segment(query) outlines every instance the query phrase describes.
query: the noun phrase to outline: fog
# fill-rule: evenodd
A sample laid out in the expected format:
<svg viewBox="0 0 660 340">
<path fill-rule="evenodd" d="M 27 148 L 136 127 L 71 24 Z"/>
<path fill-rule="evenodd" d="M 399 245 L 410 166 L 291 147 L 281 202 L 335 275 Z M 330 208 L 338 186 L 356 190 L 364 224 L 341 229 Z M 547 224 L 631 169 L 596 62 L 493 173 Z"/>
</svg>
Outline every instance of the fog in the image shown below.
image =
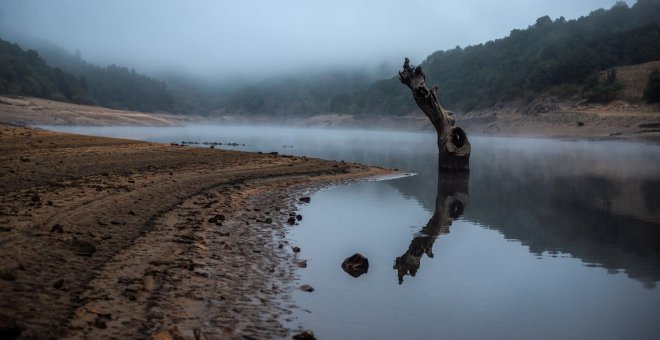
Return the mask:
<svg viewBox="0 0 660 340">
<path fill-rule="evenodd" d="M 319 1 L 286 0 L 276 1 L 224 1 L 124 0 L 102 1 L 74 0 L 0 0 L 0 38 L 11 33 L 27 35 L 53 42 L 72 52 L 78 49 L 87 61 L 101 65 L 115 63 L 154 75 L 166 71 L 226 80 L 236 77 L 264 76 L 323 69 L 367 66 L 374 69 L 387 70 L 400 64 L 404 55 L 420 61 L 434 51 L 478 43 L 505 36 L 514 28 L 525 28 L 541 16 L 576 18 L 598 8 L 610 8 L 617 0 L 488 0 L 398 1 L 394 0 L 362 1 L 347 0 Z"/>
</svg>

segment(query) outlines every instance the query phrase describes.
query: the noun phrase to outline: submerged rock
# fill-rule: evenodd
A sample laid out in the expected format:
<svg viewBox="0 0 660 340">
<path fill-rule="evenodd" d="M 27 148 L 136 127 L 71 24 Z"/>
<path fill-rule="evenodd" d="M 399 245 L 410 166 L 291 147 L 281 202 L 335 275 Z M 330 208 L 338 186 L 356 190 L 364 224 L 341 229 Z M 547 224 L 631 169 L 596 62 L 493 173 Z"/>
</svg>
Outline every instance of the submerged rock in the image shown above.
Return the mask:
<svg viewBox="0 0 660 340">
<path fill-rule="evenodd" d="M 345 259 L 342 264 L 342 268 L 345 272 L 354 277 L 358 277 L 368 272 L 369 264 L 368 259 L 360 253 L 357 253 Z"/>
<path fill-rule="evenodd" d="M 305 284 L 301 286 L 300 285 L 300 289 L 305 292 L 313 292 L 314 290 L 314 289 L 311 285 Z"/>
<path fill-rule="evenodd" d="M 305 197 L 301 197 L 299 200 L 302 202 L 306 203 L 310 203 L 311 200 L 310 197 L 306 196 Z"/>
</svg>

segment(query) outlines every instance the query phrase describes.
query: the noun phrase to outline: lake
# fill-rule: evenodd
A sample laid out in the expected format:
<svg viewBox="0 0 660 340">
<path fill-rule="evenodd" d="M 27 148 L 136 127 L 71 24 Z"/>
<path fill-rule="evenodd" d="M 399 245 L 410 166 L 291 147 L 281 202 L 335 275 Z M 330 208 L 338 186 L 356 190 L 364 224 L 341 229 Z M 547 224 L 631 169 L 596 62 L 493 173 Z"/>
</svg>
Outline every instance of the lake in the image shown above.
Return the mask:
<svg viewBox="0 0 660 340">
<path fill-rule="evenodd" d="M 312 329 L 319 338 L 360 339 L 442 338 L 459 339 L 489 338 L 502 339 L 556 338 L 569 339 L 660 339 L 660 288 L 656 287 L 660 279 L 660 146 L 628 142 L 473 137 L 470 176 L 438 175 L 436 135 L 420 133 L 254 127 L 197 126 L 163 128 L 89 127 L 46 127 L 53 130 L 163 142 L 218 142 L 228 149 L 300 155 L 389 166 L 417 175 L 387 181 L 358 183 L 321 191 L 311 196 L 311 203 L 298 207 L 303 219 L 289 234 L 290 241 L 301 248 L 300 257 L 308 260 L 308 267 L 298 271 L 298 282 L 316 288 L 312 293 L 295 291 L 292 298 L 298 307 L 286 322 L 293 328 Z M 368 272 L 356 278 L 341 270 L 342 260 L 355 253 L 363 253 L 369 260 Z"/>
</svg>

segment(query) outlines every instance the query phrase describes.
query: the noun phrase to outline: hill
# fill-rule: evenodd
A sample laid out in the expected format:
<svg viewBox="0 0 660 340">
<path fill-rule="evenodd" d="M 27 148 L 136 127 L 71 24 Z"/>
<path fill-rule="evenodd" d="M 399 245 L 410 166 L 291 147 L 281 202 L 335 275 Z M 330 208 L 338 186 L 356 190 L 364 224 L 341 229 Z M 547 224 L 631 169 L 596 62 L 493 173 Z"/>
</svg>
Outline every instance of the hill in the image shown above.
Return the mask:
<svg viewBox="0 0 660 340">
<path fill-rule="evenodd" d="M 89 103 L 91 100 L 85 80 L 63 71 L 59 68 L 52 68 L 42 59 L 36 51 L 32 50 L 25 51 L 15 44 L 0 39 L 0 92 L 5 94 L 26 95 L 78 103 Z"/>
<path fill-rule="evenodd" d="M 11 60 L 12 56 L 24 56 L 17 59 L 26 61 L 31 67 L 31 71 L 26 70 L 25 63 L 18 65 L 16 61 L 10 63 L 12 69 L 19 74 L 31 74 L 21 79 L 31 85 L 14 85 L 10 88 L 0 88 L 0 93 L 25 95 L 83 104 L 97 105 L 114 109 L 143 111 L 141 112 L 171 111 L 177 108 L 175 96 L 168 88 L 165 82 L 139 74 L 134 70 L 112 64 L 106 67 L 102 67 L 90 64 L 83 60 L 79 51 L 72 54 L 54 44 L 44 41 L 18 36 L 21 46 L 28 46 L 31 50 L 25 51 L 18 45 L 3 41 L 4 49 L 0 51 L 5 59 Z M 60 83 L 55 84 L 63 88 L 53 92 L 49 81 L 51 72 L 59 74 Z M 11 71 L 0 74 L 0 81 L 15 82 Z M 36 89 L 37 84 L 46 89 Z M 3 66 L 7 69 L 7 62 L 2 62 Z M 33 83 L 30 79 L 36 79 Z"/>
<path fill-rule="evenodd" d="M 623 2 L 618 3 L 609 10 L 599 9 L 584 17 L 568 21 L 563 18 L 552 20 L 547 16 L 539 18 L 535 24 L 523 30 L 513 30 L 508 37 L 469 47 L 435 52 L 421 63 L 429 83 L 439 83 L 439 99 L 446 106 L 459 113 L 488 108 L 500 102 L 522 100 L 529 103 L 540 94 L 548 94 L 565 99 L 572 98 L 578 100 L 607 101 L 618 98 L 619 86 L 608 86 L 608 81 L 599 76 L 600 72 L 609 68 L 660 60 L 660 0 L 640 0 L 630 8 Z M 415 110 L 414 103 L 410 100 L 406 89 L 398 84 L 396 77 L 374 83 L 366 92 L 373 104 L 365 107 L 365 112 L 401 115 Z M 612 83 L 617 81 L 615 74 L 608 80 Z"/>
<path fill-rule="evenodd" d="M 421 63 L 429 83 L 439 83 L 439 99 L 447 107 L 459 113 L 485 110 L 503 103 L 530 104 L 540 96 L 548 96 L 575 102 L 609 102 L 616 99 L 632 100 L 630 93 L 646 85 L 650 70 L 635 74 L 617 75 L 615 70 L 606 75 L 605 70 L 660 60 L 660 0 L 640 0 L 631 7 L 621 1 L 609 9 L 600 9 L 578 19 L 568 21 L 562 17 L 553 20 L 546 15 L 527 28 L 513 30 L 508 37 L 468 47 L 434 52 Z M 322 78 L 314 82 L 290 82 L 257 84 L 228 98 L 222 112 L 238 112 L 248 114 L 262 114 L 268 111 L 308 115 L 323 113 L 336 113 L 358 115 L 386 115 L 401 116 L 418 111 L 407 88 L 401 85 L 397 77 L 366 83 L 364 78 L 346 76 L 342 79 Z"/>
</svg>

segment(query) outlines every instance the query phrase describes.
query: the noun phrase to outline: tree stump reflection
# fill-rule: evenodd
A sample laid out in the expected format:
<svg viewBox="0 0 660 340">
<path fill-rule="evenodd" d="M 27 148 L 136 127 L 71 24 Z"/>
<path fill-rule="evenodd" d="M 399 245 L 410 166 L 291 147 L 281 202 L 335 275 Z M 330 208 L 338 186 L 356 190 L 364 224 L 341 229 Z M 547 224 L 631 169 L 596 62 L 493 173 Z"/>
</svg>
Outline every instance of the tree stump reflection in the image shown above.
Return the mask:
<svg viewBox="0 0 660 340">
<path fill-rule="evenodd" d="M 437 236 L 449 233 L 453 221 L 462 215 L 469 201 L 468 183 L 469 181 L 469 173 L 454 173 L 454 174 L 439 172 L 437 190 L 436 205 L 434 213 L 428 222 L 421 230 L 418 236 L 413 239 L 407 251 L 402 255 L 395 259 L 394 269 L 398 270 L 398 276 L 399 284 L 402 284 L 404 275 L 415 276 L 420 267 L 421 259 L 425 253 L 429 258 L 433 258 L 432 248 Z"/>
</svg>

